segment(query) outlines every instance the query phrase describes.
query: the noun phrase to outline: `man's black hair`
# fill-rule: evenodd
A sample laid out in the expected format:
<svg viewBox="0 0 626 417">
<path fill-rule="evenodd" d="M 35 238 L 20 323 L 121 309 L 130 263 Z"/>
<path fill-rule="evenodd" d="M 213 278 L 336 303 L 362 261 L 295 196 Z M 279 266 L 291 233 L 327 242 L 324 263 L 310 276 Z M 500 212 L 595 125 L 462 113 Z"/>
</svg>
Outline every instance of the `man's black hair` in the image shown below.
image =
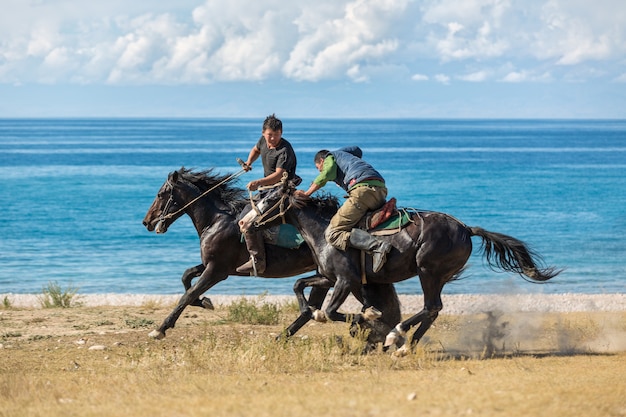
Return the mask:
<svg viewBox="0 0 626 417">
<path fill-rule="evenodd" d="M 316 164 L 327 157 L 330 153 L 330 151 L 323 149 L 325 150 L 322 150 L 318 151 L 314 157 L 314 163 Z"/>
<path fill-rule="evenodd" d="M 265 129 L 270 129 L 275 131 L 279 131 L 279 129 L 282 133 L 282 121 L 275 116 L 275 114 L 266 117 L 263 124 L 263 131 L 267 130 Z"/>
</svg>

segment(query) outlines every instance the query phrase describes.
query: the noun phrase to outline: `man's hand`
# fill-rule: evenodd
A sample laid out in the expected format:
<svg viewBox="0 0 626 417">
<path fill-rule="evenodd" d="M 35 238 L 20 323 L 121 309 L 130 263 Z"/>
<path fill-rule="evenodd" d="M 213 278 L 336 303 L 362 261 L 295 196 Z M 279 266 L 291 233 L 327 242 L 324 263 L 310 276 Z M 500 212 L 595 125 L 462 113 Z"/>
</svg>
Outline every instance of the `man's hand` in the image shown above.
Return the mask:
<svg viewBox="0 0 626 417">
<path fill-rule="evenodd" d="M 294 193 L 295 196 L 302 199 L 307 199 L 311 197 L 304 191 L 302 190 L 297 189 L 299 190 L 295 190 Z"/>
<path fill-rule="evenodd" d="M 251 169 L 252 171 L 252 163 L 245 162 L 244 163 L 242 159 L 238 158 L 236 158 L 237 162 L 241 165 L 242 168 L 245 172 L 249 172 Z"/>
<path fill-rule="evenodd" d="M 260 185 L 258 180 L 252 180 L 254 181 L 250 181 L 246 186 L 248 190 L 252 191 L 256 191 Z"/>
</svg>

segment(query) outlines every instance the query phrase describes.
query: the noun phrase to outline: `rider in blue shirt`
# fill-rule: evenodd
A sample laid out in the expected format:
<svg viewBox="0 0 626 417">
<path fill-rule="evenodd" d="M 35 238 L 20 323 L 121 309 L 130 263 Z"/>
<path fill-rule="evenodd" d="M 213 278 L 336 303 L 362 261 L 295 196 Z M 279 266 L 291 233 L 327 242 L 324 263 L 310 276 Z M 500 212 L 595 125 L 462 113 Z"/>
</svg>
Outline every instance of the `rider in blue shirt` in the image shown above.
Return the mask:
<svg viewBox="0 0 626 417">
<path fill-rule="evenodd" d="M 349 246 L 366 251 L 373 256 L 373 272 L 378 272 L 386 261 L 386 255 L 392 248 L 389 243 L 378 240 L 364 230 L 354 227 L 369 210 L 376 210 L 383 206 L 386 200 L 387 190 L 383 176 L 368 163 L 362 159 L 362 150 L 356 146 L 350 146 L 335 151 L 321 150 L 315 155 L 314 162 L 320 174 L 316 177 L 307 191 L 298 190 L 297 192 L 309 196 L 321 188 L 329 181 L 334 181 L 348 193 L 348 198 L 333 217 L 325 232 L 325 238 L 333 246 L 344 251 Z"/>
</svg>

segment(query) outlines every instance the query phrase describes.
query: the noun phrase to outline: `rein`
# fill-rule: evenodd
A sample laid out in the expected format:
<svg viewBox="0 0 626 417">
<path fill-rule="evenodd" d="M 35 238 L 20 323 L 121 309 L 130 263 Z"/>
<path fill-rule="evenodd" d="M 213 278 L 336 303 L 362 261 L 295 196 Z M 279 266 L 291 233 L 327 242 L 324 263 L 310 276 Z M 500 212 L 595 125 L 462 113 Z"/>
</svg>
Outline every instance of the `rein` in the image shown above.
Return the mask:
<svg viewBox="0 0 626 417">
<path fill-rule="evenodd" d="M 294 205 L 290 202 L 286 209 L 285 206 L 285 201 L 288 197 L 287 193 L 283 193 L 278 201 L 270 208 L 263 213 L 260 212 L 253 200 L 252 193 L 250 190 L 250 202 L 252 207 L 257 214 L 258 219 L 254 223 L 257 228 L 271 222 L 280 217 L 282 218 L 283 223 L 285 223 L 284 214 Z M 285 172 L 280 182 L 270 186 L 259 187 L 260 190 L 270 189 L 275 188 L 280 186 L 284 186 L 287 180 L 287 173 Z M 266 214 L 277 208 L 279 209 L 277 214 L 266 218 L 265 219 Z"/>
</svg>

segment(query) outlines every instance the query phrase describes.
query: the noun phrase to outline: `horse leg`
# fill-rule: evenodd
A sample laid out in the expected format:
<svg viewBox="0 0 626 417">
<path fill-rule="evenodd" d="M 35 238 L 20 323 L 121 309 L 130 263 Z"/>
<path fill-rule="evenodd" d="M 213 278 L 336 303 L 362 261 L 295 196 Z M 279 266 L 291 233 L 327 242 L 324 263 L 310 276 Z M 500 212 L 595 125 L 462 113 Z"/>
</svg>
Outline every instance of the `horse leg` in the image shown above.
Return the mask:
<svg viewBox="0 0 626 417">
<path fill-rule="evenodd" d="M 334 290 L 328 305 L 323 313 L 328 320 L 335 321 L 340 321 L 347 322 L 348 316 L 342 313 L 339 313 L 338 310 L 347 298 L 351 291 L 350 281 L 343 279 L 338 279 L 334 286 Z M 362 319 L 362 314 L 357 314 L 352 322 L 359 323 Z"/>
<path fill-rule="evenodd" d="M 298 279 L 294 285 L 294 291 L 298 300 L 301 314 L 294 322 L 287 327 L 281 336 L 289 337 L 293 335 L 313 317 L 312 308 L 316 310 L 320 309 L 328 291 L 332 287 L 333 283 L 323 276 L 317 274 L 311 277 Z M 308 302 L 303 291 L 308 287 L 312 287 Z"/>
<path fill-rule="evenodd" d="M 207 266 L 196 283 L 187 290 L 180 299 L 177 305 L 169 315 L 168 315 L 159 328 L 149 333 L 149 336 L 156 339 L 161 339 L 165 337 L 165 332 L 169 329 L 175 327 L 176 322 L 186 307 L 191 304 L 201 295 L 217 283 L 227 278 L 227 273 L 219 276 L 212 276 L 212 268 Z"/>
<path fill-rule="evenodd" d="M 185 291 L 189 290 L 193 279 L 201 275 L 205 268 L 204 264 L 200 264 L 193 267 L 187 269 L 183 274 L 181 279 L 185 289 Z M 208 297 L 203 297 L 195 300 L 189 305 L 193 306 L 213 310 L 214 307 L 211 301 Z"/>
<path fill-rule="evenodd" d="M 311 306 L 317 309 L 321 308 L 321 304 L 324 300 L 326 293 L 333 285 L 333 283 L 325 277 L 319 274 L 308 277 L 299 279 L 295 282 L 293 289 L 296 295 L 301 313 L 304 314 L 311 311 Z M 313 287 L 308 301 L 304 294 L 304 290 L 309 287 Z M 319 294 L 313 292 L 315 289 L 324 290 L 323 294 Z M 321 300 L 317 299 L 321 296 Z"/>
<path fill-rule="evenodd" d="M 431 326 L 438 316 L 443 307 L 441 296 L 441 292 L 443 285 L 431 274 L 427 270 L 422 269 L 419 276 L 424 294 L 424 308 L 419 312 L 408 319 L 399 323 L 387 336 L 384 345 L 388 347 L 394 344 L 397 345 L 400 339 L 405 337 L 407 332 L 414 326 L 419 324 L 418 328 L 414 333 L 411 339 L 411 347 L 415 346 Z"/>
<path fill-rule="evenodd" d="M 353 336 L 360 330 L 360 327 L 370 330 L 368 337 L 368 341 L 373 345 L 386 341 L 386 336 L 394 326 L 402 320 L 399 300 L 393 284 L 387 283 L 369 283 L 363 287 L 364 293 L 364 298 L 369 299 L 370 305 L 382 313 L 381 317 L 374 319 L 369 319 L 363 314 L 364 321 L 358 325 L 352 326 L 350 331 Z"/>
</svg>

